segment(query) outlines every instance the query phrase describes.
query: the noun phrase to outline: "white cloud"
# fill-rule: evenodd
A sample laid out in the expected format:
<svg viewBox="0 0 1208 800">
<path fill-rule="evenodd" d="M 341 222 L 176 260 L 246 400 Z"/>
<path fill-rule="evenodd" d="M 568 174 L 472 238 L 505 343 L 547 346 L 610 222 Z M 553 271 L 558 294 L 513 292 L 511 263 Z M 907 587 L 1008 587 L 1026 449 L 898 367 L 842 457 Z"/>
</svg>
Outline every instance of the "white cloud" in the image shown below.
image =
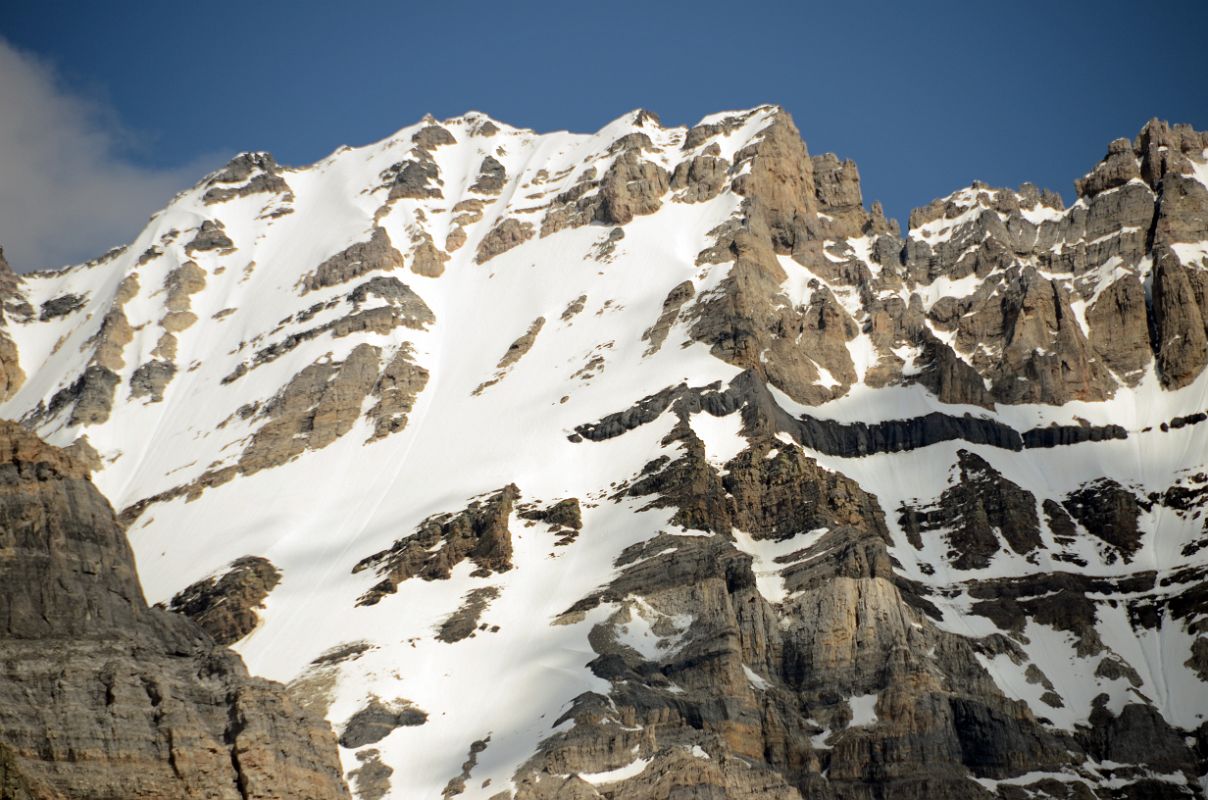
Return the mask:
<svg viewBox="0 0 1208 800">
<path fill-rule="evenodd" d="M 131 241 L 152 214 L 173 196 L 222 163 L 222 157 L 212 154 L 189 165 L 168 169 L 147 168 L 133 163 L 121 153 L 126 136 L 106 109 L 63 87 L 50 65 L 0 39 L 0 166 L 0 245 L 13 268 L 19 271 L 77 263 L 101 254 L 113 246 Z"/>
</svg>

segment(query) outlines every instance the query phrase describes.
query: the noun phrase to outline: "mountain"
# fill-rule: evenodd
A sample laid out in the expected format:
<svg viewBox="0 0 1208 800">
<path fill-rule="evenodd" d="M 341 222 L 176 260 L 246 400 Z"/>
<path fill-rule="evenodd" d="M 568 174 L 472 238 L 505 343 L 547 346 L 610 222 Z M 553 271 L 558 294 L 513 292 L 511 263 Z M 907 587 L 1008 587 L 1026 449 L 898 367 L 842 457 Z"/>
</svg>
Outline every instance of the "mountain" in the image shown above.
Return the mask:
<svg viewBox="0 0 1208 800">
<path fill-rule="evenodd" d="M 0 634 L 0 796 L 8 800 L 56 800 L 60 798 L 175 798 L 333 800 L 347 797 L 332 733 L 319 717 L 299 711 L 281 685 L 249 677 L 238 656 L 217 645 L 198 625 L 179 615 L 148 608 L 138 584 L 132 552 L 110 506 L 88 480 L 86 468 L 62 450 L 47 445 L 15 423 L 0 420 Z"/>
<path fill-rule="evenodd" d="M 174 199 L 129 246 L 59 273 L 0 274 L 0 410 L 92 470 L 92 482 L 121 513 L 147 597 L 237 650 L 252 674 L 288 684 L 292 700 L 333 723 L 350 787 L 357 798 L 1118 798 L 1205 797 L 1208 761 L 1208 189 L 1208 134 L 1153 120 L 1131 141 L 1120 138 L 1079 182 L 1074 204 L 1027 184 L 1016 191 L 975 183 L 912 213 L 906 234 L 863 197 L 854 163 L 811 154 L 785 111 L 768 105 L 675 129 L 638 110 L 589 135 L 518 130 L 478 114 L 420 122 L 381 142 L 296 169 L 248 152 Z"/>
</svg>

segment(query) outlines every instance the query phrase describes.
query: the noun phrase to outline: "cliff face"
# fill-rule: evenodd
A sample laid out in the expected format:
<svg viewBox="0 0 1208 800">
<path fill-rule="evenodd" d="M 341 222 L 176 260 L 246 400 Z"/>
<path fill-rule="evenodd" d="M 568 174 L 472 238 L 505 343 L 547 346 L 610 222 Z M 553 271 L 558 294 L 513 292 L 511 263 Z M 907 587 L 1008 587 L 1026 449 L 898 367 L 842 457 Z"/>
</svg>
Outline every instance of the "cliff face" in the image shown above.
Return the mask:
<svg viewBox="0 0 1208 800">
<path fill-rule="evenodd" d="M 0 422 L 0 754 L 0 796 L 7 798 L 319 798 L 347 798 L 336 756 L 334 736 L 324 722 L 298 710 L 278 684 L 249 677 L 238 656 L 215 643 L 189 620 L 146 606 L 125 532 L 79 462 L 11 422 Z"/>
<path fill-rule="evenodd" d="M 1015 191 L 975 183 L 914 212 L 904 232 L 864 198 L 856 164 L 809 150 L 785 110 L 767 106 L 670 128 L 637 111 L 590 135 L 533 133 L 475 115 L 421 122 L 381 142 L 296 169 L 247 153 L 175 198 L 126 249 L 57 274 L 0 277 L 0 414 L 71 450 L 71 457 L 9 427 L 13 482 L 5 508 L 13 590 L 0 598 L 5 639 L 0 776 L 18 792 L 39 791 L 134 764 L 151 797 L 173 781 L 198 793 L 336 793 L 341 768 L 360 798 L 817 798 L 829 800 L 1204 798 L 1208 729 L 1208 135 L 1154 120 L 1132 140 L 1116 140 L 1077 184 L 1074 203 L 1026 184 Z M 125 523 L 152 609 L 143 604 L 124 537 L 83 472 L 83 462 Z M 290 690 L 252 679 L 202 631 Z M 320 714 L 338 730 L 340 765 L 331 760 Z"/>
</svg>

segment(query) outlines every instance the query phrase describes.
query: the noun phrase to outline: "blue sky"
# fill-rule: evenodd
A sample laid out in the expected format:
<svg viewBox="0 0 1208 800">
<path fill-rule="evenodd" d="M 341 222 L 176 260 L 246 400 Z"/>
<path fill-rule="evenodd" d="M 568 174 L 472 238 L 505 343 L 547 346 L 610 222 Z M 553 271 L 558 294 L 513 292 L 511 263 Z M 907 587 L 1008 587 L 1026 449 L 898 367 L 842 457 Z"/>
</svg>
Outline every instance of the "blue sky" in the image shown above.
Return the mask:
<svg viewBox="0 0 1208 800">
<path fill-rule="evenodd" d="M 812 152 L 832 151 L 858 161 L 867 203 L 879 198 L 893 217 L 977 179 L 1011 187 L 1028 180 L 1070 196 L 1073 180 L 1094 165 L 1112 138 L 1133 135 L 1153 115 L 1208 129 L 1208 2 L 1144 2 L 798 2 L 694 3 L 381 2 L 108 3 L 8 0 L 0 29 L 0 239 L 18 270 L 82 259 L 131 238 L 154 209 L 238 150 L 266 149 L 289 165 L 315 161 L 342 144 L 361 145 L 381 138 L 429 113 L 445 118 L 475 108 L 517 126 L 592 131 L 634 107 L 650 108 L 668 124 L 691 124 L 707 113 L 775 101 L 791 111 Z"/>
</svg>

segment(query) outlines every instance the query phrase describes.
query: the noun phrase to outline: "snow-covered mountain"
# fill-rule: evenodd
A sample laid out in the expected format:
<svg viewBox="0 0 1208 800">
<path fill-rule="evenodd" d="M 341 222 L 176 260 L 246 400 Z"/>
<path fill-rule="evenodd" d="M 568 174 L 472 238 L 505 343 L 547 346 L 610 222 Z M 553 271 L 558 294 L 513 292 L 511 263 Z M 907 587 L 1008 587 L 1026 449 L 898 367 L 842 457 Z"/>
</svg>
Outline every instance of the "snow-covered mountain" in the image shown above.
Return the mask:
<svg viewBox="0 0 1208 800">
<path fill-rule="evenodd" d="M 0 274 L 0 417 L 13 419 L 92 466 L 93 480 L 125 520 L 147 598 L 189 615 L 334 725 L 353 792 L 363 798 L 731 798 L 1204 797 L 1208 737 L 1208 135 L 1151 121 L 1134 141 L 1118 140 L 1078 185 L 1077 203 L 1026 185 L 1015 191 L 974 184 L 913 213 L 907 233 L 864 204 L 854 163 L 809 154 L 787 112 L 770 105 L 669 129 L 648 112 L 629 113 L 592 135 L 517 130 L 478 114 L 420 124 L 304 168 L 281 168 L 267 153 L 245 154 L 175 198 L 129 246 L 60 273 Z"/>
</svg>

